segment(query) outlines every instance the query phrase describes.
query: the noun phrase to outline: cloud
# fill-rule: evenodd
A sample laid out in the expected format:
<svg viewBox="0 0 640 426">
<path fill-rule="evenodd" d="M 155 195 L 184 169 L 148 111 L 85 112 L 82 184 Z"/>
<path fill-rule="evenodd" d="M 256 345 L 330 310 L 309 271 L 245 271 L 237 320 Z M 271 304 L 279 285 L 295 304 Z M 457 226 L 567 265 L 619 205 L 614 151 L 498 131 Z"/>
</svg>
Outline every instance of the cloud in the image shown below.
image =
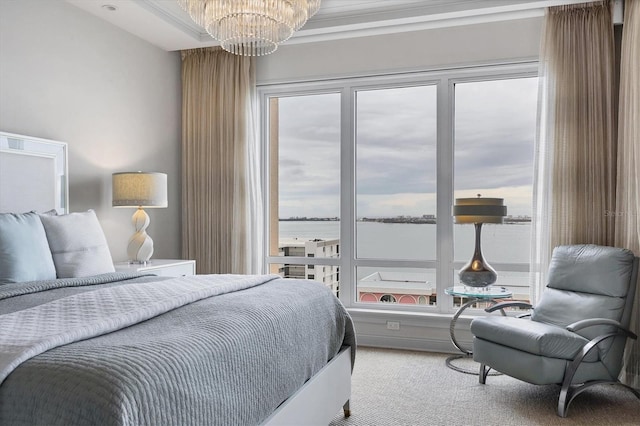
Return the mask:
<svg viewBox="0 0 640 426">
<path fill-rule="evenodd" d="M 356 95 L 357 106 L 355 144 L 356 166 L 356 183 L 358 215 L 418 215 L 435 213 L 437 113 L 435 85 L 415 87 L 358 91 Z M 537 78 L 526 78 L 495 81 L 459 83 L 455 86 L 455 114 L 454 179 L 455 193 L 490 194 L 510 199 L 510 211 L 530 214 L 537 87 Z M 340 95 L 336 93 L 284 97 L 279 99 L 279 191 L 281 216 L 339 216 L 341 133 Z"/>
</svg>

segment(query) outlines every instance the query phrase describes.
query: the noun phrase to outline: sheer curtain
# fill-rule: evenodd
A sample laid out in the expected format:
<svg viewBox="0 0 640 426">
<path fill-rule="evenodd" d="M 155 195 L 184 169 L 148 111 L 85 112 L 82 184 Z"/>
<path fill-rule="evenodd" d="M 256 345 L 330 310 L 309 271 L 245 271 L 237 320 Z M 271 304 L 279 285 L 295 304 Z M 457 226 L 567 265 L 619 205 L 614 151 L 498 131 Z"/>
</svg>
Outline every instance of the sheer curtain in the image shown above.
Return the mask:
<svg viewBox="0 0 640 426">
<path fill-rule="evenodd" d="M 229 54 L 218 47 L 182 51 L 182 86 L 183 94 L 182 117 L 182 251 L 183 257 L 196 260 L 198 273 L 262 273 L 262 206 L 259 165 L 259 153 L 256 130 L 255 59 Z"/>
<path fill-rule="evenodd" d="M 620 88 L 618 144 L 617 199 L 615 213 L 615 245 L 633 250 L 636 256 L 640 256 L 640 0 L 626 0 L 623 30 L 620 72 Z M 640 389 L 640 343 L 636 340 L 628 343 L 625 354 L 625 366 L 621 378 L 624 383 Z M 640 331 L 640 287 L 637 292 L 631 328 L 637 335 Z"/>
<path fill-rule="evenodd" d="M 609 1 L 548 8 L 546 13 L 541 43 L 540 72 L 539 126 L 536 144 L 532 254 L 532 300 L 536 302 L 546 283 L 546 272 L 552 248 L 561 244 L 589 243 L 607 245 L 614 244 L 614 223 L 609 213 L 615 209 L 616 143 L 614 55 L 614 36 Z"/>
</svg>

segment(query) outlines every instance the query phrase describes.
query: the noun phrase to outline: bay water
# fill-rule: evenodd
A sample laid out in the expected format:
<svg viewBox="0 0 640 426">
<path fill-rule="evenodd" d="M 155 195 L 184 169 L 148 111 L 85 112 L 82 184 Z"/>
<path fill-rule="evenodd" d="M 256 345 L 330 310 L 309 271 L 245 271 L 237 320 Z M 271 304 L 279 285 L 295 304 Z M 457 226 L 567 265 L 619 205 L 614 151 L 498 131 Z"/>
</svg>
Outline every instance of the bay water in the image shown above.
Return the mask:
<svg viewBox="0 0 640 426">
<path fill-rule="evenodd" d="M 423 260 L 436 260 L 436 224 L 357 222 L 356 233 L 358 258 L 369 258 Z M 529 263 L 530 222 L 517 224 L 485 224 L 482 228 L 482 250 L 487 261 L 499 263 Z M 279 221 L 281 239 L 298 239 L 303 241 L 316 238 L 325 239 L 339 239 L 339 221 Z M 472 256 L 475 243 L 475 233 L 473 225 L 454 225 L 454 257 L 456 261 L 466 261 Z"/>
<path fill-rule="evenodd" d="M 436 260 L 436 224 L 395 223 L 366 222 L 360 221 L 356 224 L 357 258 L 405 260 Z M 525 222 L 512 224 L 483 224 L 481 235 L 483 255 L 489 264 L 503 263 L 529 264 L 531 223 Z M 339 239 L 339 221 L 280 221 L 280 238 L 288 240 L 296 238 L 302 241 L 318 238 L 323 239 Z M 475 244 L 475 229 L 473 225 L 456 225 L 454 227 L 454 261 L 465 262 L 472 257 Z M 506 280 L 511 285 L 523 287 L 528 285 L 528 273 L 524 272 L 499 272 L 498 284 L 506 285 Z M 358 268 L 358 279 L 377 270 L 394 270 L 387 268 Z M 435 270 L 421 270 L 428 273 L 435 283 Z"/>
</svg>

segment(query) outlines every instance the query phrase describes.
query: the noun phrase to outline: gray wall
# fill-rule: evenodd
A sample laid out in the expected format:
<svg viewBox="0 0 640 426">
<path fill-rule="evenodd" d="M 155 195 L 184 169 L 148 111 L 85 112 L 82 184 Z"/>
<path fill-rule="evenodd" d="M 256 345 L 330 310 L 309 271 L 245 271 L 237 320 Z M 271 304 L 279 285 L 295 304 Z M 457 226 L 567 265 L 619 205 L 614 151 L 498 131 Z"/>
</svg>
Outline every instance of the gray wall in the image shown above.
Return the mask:
<svg viewBox="0 0 640 426">
<path fill-rule="evenodd" d="M 257 73 L 258 84 L 276 83 L 294 80 L 309 80 L 320 78 L 354 76 L 366 74 L 410 70 L 423 70 L 453 66 L 537 58 L 542 17 L 538 17 L 425 30 L 411 32 L 328 41 L 311 44 L 283 44 L 274 54 L 258 58 Z"/>
<path fill-rule="evenodd" d="M 67 142 L 69 149 L 70 210 L 74 211 L 95 210 L 105 231 L 114 260 L 126 260 L 126 243 L 133 230 L 130 220 L 133 209 L 115 209 L 111 207 L 111 173 L 121 171 L 156 171 L 168 173 L 169 207 L 165 209 L 147 209 L 152 221 L 148 231 L 155 243 L 155 258 L 176 258 L 180 256 L 180 172 L 181 102 L 180 59 L 178 52 L 166 52 L 87 13 L 60 0 L 34 1 L 14 1 L 0 0 L 0 130 L 15 133 Z"/>
</svg>

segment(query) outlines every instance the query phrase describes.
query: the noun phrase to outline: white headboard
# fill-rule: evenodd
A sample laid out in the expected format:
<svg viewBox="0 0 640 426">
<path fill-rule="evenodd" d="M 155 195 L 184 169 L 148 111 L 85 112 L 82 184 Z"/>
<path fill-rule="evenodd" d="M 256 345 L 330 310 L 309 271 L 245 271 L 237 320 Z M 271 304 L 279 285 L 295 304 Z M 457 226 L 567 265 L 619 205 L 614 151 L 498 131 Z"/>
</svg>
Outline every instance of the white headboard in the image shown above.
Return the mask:
<svg viewBox="0 0 640 426">
<path fill-rule="evenodd" d="M 62 142 L 8 133 L 0 132 L 0 212 L 13 212 L 20 213 L 34 210 L 40 212 L 56 209 L 60 215 L 68 212 L 68 185 L 67 144 Z"/>
</svg>

